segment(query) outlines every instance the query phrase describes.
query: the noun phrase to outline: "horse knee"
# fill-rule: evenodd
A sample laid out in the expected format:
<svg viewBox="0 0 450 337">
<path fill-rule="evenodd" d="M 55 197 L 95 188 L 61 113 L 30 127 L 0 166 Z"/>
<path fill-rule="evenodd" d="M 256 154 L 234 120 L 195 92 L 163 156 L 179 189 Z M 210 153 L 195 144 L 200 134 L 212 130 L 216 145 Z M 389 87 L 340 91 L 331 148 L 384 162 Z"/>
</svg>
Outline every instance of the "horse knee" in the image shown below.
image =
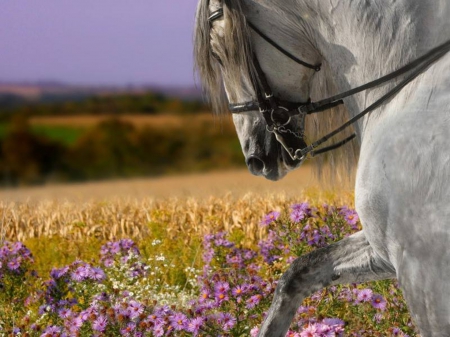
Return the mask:
<svg viewBox="0 0 450 337">
<path fill-rule="evenodd" d="M 326 247 L 314 251 L 298 258 L 293 262 L 289 268 L 283 275 L 279 282 L 279 290 L 277 289 L 280 294 L 284 294 L 290 297 L 300 295 L 304 297 L 308 296 L 312 293 L 330 285 L 332 281 L 336 280 L 340 276 L 334 273 L 332 261 L 329 259 L 330 247 Z"/>
</svg>

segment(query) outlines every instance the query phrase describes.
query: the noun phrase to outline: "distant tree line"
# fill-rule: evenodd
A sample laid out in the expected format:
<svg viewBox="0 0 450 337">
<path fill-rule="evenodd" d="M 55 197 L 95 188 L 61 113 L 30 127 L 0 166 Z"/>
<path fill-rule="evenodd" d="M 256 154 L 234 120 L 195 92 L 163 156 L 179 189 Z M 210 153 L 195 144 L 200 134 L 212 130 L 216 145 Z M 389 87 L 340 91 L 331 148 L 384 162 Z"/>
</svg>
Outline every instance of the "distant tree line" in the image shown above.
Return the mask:
<svg viewBox="0 0 450 337">
<path fill-rule="evenodd" d="M 199 100 L 183 100 L 176 98 L 172 98 L 156 93 L 149 92 L 140 94 L 123 93 L 123 94 L 86 96 L 70 96 L 65 99 L 59 98 L 50 99 L 45 97 L 38 101 L 27 101 L 15 95 L 0 95 L 0 117 L 4 120 L 10 117 L 18 114 L 30 116 L 69 115 L 85 115 L 114 114 L 119 115 L 135 113 L 148 114 L 168 113 L 183 114 L 195 113 L 208 111 L 207 106 Z"/>
<path fill-rule="evenodd" d="M 201 124 L 192 126 L 166 129 L 150 127 L 138 128 L 131 123 L 114 118 L 107 120 L 88 130 L 73 145 L 66 145 L 49 139 L 44 136 L 33 133 L 25 117 L 16 116 L 10 124 L 5 136 L 0 141 L 0 180 L 2 186 L 11 186 L 44 183 L 50 181 L 74 181 L 139 176 L 152 176 L 170 173 L 203 171 L 213 169 L 241 166 L 243 162 L 243 156 L 233 127 L 216 128 L 209 124 Z"/>
</svg>

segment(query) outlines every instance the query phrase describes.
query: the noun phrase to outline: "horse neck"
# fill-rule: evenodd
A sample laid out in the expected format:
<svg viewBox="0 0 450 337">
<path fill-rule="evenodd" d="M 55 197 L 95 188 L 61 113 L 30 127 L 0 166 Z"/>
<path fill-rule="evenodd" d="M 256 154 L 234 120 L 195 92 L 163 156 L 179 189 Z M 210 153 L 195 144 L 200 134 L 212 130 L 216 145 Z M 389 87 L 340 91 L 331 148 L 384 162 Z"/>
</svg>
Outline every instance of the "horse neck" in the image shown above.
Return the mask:
<svg viewBox="0 0 450 337">
<path fill-rule="evenodd" d="M 315 43 L 331 73 L 333 84 L 337 92 L 345 91 L 380 77 L 410 62 L 433 47 L 448 39 L 450 7 L 447 0 L 436 0 L 431 4 L 427 1 L 400 0 L 396 1 L 380 0 L 363 1 L 331 0 L 331 4 L 327 1 L 293 0 L 301 3 L 298 8 L 306 8 L 308 12 L 307 17 L 311 27 L 315 28 Z M 391 81 L 391 83 L 355 96 L 345 101 L 351 117 L 355 115 L 394 86 L 396 81 Z M 388 109 L 388 104 L 375 113 L 370 115 L 360 122 L 356 128 L 362 138 L 362 125 L 366 129 L 368 124 L 383 115 Z"/>
</svg>

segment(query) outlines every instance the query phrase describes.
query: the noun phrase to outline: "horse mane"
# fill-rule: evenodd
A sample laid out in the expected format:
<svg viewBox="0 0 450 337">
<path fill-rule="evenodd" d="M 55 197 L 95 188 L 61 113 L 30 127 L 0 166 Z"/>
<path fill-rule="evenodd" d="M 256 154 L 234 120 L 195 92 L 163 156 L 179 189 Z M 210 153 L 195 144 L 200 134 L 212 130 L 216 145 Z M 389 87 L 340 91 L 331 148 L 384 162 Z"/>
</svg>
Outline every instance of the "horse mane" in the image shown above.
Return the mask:
<svg viewBox="0 0 450 337">
<path fill-rule="evenodd" d="M 331 185 L 343 183 L 353 183 L 354 176 L 360 148 L 358 141 L 354 140 L 339 148 L 316 157 L 312 161 L 316 167 L 316 174 L 320 181 L 330 182 Z M 307 116 L 305 124 L 305 130 L 307 143 L 313 142 L 344 124 L 350 117 L 348 110 L 344 104 L 321 112 Z M 316 101 L 338 94 L 335 83 L 332 79 L 331 70 L 327 60 L 323 60 L 321 71 L 316 73 L 311 85 L 311 97 L 312 101 Z M 351 135 L 354 131 L 353 127 L 349 127 L 342 132 L 335 138 L 334 137 L 322 146 L 330 145 Z"/>
<path fill-rule="evenodd" d="M 247 89 L 252 96 L 254 95 L 251 79 L 254 72 L 252 63 L 253 55 L 250 39 L 250 33 L 244 15 L 243 4 L 241 0 L 223 0 L 224 17 L 227 22 L 227 28 L 224 32 L 220 28 L 212 28 L 208 19 L 210 15 L 209 8 L 209 0 L 200 0 L 197 10 L 194 40 L 194 55 L 197 71 L 203 84 L 203 90 L 215 113 L 227 112 L 228 106 L 228 100 L 223 85 L 224 82 L 228 83 L 230 88 L 243 88 L 243 80 L 247 84 L 244 89 Z M 236 93 L 234 90 L 229 90 L 228 94 L 231 100 L 237 100 Z M 211 36 L 217 37 L 213 40 Z"/>
<path fill-rule="evenodd" d="M 208 18 L 210 14 L 209 9 L 209 0 L 200 0 L 197 8 L 194 41 L 194 55 L 196 66 L 196 70 L 202 82 L 205 95 L 215 113 L 222 113 L 227 111 L 228 101 L 223 85 L 225 81 L 229 89 L 227 93 L 231 100 L 236 101 L 237 92 L 233 88 L 245 89 L 254 97 L 252 82 L 253 66 L 253 53 L 251 45 L 249 28 L 244 13 L 244 5 L 242 0 L 223 0 L 224 17 L 227 22 L 227 30 L 212 32 Z M 316 167 L 316 174 L 321 181 L 335 183 L 346 181 L 354 176 L 359 150 L 359 142 L 353 141 L 338 149 L 310 160 Z M 308 143 L 312 142 L 343 124 L 349 117 L 347 108 L 343 105 L 323 112 L 307 116 L 305 126 L 305 132 Z M 274 11 L 292 29 L 280 28 L 280 32 L 300 48 L 314 48 L 306 33 L 313 28 L 291 9 L 287 12 L 285 0 L 270 2 L 275 6 Z M 311 84 L 311 97 L 313 101 L 319 100 L 336 94 L 336 87 L 328 62 L 325 58 L 322 62 L 322 70 L 316 73 Z M 350 128 L 340 134 L 340 139 L 344 139 L 354 131 Z M 305 32 L 305 38 L 298 39 L 298 31 Z M 220 41 L 211 39 L 211 35 L 219 37 Z M 328 146 L 337 140 L 332 140 L 323 145 Z"/>
</svg>

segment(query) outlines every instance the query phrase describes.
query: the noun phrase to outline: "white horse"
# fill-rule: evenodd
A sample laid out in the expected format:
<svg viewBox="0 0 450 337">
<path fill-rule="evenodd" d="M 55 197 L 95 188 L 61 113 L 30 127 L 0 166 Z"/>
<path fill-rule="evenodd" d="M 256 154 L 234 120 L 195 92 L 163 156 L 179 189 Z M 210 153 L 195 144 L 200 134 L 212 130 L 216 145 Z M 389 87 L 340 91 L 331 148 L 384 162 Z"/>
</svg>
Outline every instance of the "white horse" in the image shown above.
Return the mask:
<svg viewBox="0 0 450 337">
<path fill-rule="evenodd" d="M 284 337 L 295 313 L 305 297 L 322 288 L 331 285 L 397 278 L 403 291 L 413 318 L 423 337 L 450 335 L 450 53 L 444 53 L 403 88 L 353 125 L 358 140 L 344 146 L 350 159 L 354 147 L 360 146 L 355 192 L 355 204 L 363 226 L 362 231 L 337 243 L 297 259 L 280 280 L 271 307 L 259 333 L 261 337 Z M 353 88 L 389 73 L 413 61 L 450 38 L 450 0 L 442 0 L 201 0 L 198 7 L 195 45 L 197 65 L 205 87 L 215 108 L 221 110 L 226 99 L 234 109 L 238 103 L 259 101 L 254 59 L 255 54 L 274 96 L 283 101 L 307 102 L 310 97 L 315 100 Z M 301 164 L 303 157 L 289 155 L 267 128 L 267 121 L 257 109 L 233 117 L 248 167 L 252 173 L 276 180 Z M 407 73 L 380 86 L 344 99 L 345 107 L 321 113 L 322 117 L 308 117 L 305 128 L 321 130 L 324 125 L 338 127 L 339 115 L 346 111 L 351 119 L 380 97 L 394 89 Z M 290 59 L 248 26 L 248 21 L 286 50 L 310 65 L 321 65 L 321 71 L 315 71 Z M 304 131 L 299 116 L 293 116 L 287 126 L 299 134 Z"/>
</svg>

